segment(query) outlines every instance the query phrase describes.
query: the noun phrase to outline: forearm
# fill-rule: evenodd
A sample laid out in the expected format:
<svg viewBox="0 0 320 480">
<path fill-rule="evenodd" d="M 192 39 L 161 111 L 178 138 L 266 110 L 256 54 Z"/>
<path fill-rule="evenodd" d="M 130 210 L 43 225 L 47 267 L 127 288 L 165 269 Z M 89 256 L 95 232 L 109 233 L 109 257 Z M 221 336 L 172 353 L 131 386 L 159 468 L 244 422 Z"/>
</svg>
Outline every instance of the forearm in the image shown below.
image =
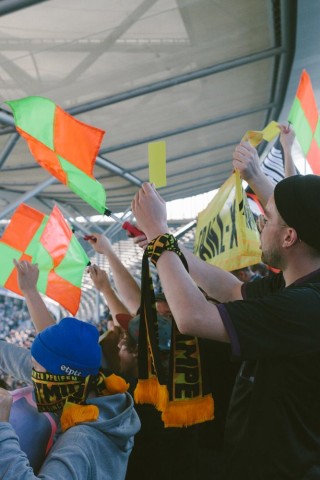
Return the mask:
<svg viewBox="0 0 320 480">
<path fill-rule="evenodd" d="M 114 322 L 117 325 L 119 325 L 116 319 L 116 315 L 120 313 L 130 314 L 129 310 L 126 307 L 119 298 L 115 292 L 111 287 L 107 286 L 105 286 L 101 291 L 105 298 Z"/>
<path fill-rule="evenodd" d="M 257 196 L 262 206 L 266 205 L 274 190 L 274 187 L 265 174 L 260 170 L 259 172 L 250 178 L 246 180 L 249 185 L 254 192 Z"/>
<path fill-rule="evenodd" d="M 179 246 L 187 261 L 190 275 L 196 284 L 204 290 L 207 295 L 222 303 L 242 299 L 241 287 L 242 283 L 234 275 L 219 268 L 209 264 L 195 256 L 191 251 L 181 246 Z"/>
<path fill-rule="evenodd" d="M 109 251 L 105 253 L 109 262 L 109 265 L 113 275 L 115 286 L 120 296 L 128 309 L 131 313 L 135 315 L 140 305 L 140 300 L 141 294 L 140 289 L 138 285 L 130 273 L 118 257 L 113 251 Z"/>
<path fill-rule="evenodd" d="M 229 338 L 222 321 L 218 310 L 216 306 L 206 300 L 204 296 L 197 287 L 184 267 L 178 256 L 174 252 L 165 251 L 161 255 L 157 263 L 157 267 L 164 293 L 176 323 L 181 333 L 198 336 L 204 338 L 208 338 L 224 342 L 229 342 Z"/>
<path fill-rule="evenodd" d="M 290 149 L 283 149 L 284 153 L 284 163 L 285 177 L 289 177 L 295 175 L 296 175 L 296 170 L 292 155 L 291 151 L 291 147 Z"/>
<path fill-rule="evenodd" d="M 48 310 L 42 298 L 37 290 L 29 290 L 24 292 L 25 297 L 29 313 L 32 320 L 37 331 L 40 332 L 49 326 L 53 325 L 55 322 Z"/>
</svg>

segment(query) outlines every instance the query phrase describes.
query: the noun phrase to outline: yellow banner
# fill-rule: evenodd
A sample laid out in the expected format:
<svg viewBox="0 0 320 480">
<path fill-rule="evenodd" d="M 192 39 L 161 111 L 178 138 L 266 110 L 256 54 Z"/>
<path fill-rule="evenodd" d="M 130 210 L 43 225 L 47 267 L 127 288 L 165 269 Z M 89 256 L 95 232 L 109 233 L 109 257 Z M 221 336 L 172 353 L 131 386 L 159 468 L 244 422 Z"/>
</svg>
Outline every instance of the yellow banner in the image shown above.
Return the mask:
<svg viewBox="0 0 320 480">
<path fill-rule="evenodd" d="M 228 271 L 246 267 L 257 263 L 261 261 L 261 255 L 259 235 L 253 215 L 248 204 L 247 198 L 243 190 L 240 177 L 239 172 L 234 172 L 222 186 L 216 195 L 206 208 L 205 211 L 199 212 L 195 238 L 195 254 L 205 261 Z"/>
</svg>

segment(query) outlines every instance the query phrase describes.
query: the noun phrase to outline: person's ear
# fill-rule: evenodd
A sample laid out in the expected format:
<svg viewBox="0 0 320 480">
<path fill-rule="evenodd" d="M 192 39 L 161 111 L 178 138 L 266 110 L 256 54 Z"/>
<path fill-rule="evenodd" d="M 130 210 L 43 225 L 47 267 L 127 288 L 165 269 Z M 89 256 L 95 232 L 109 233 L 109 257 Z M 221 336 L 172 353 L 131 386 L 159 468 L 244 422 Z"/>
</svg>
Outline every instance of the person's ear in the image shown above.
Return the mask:
<svg viewBox="0 0 320 480">
<path fill-rule="evenodd" d="M 290 227 L 289 226 L 286 230 L 285 228 L 285 234 L 282 245 L 284 248 L 288 248 L 291 247 L 296 244 L 299 240 L 299 238 L 295 229 Z"/>
</svg>

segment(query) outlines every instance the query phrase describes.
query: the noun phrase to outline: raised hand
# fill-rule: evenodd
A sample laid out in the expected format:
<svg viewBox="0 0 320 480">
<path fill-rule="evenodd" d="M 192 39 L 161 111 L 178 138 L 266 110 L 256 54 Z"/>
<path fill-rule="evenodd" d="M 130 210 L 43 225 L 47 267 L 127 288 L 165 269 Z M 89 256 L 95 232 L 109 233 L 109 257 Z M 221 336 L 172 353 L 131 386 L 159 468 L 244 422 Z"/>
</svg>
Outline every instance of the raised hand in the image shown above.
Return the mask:
<svg viewBox="0 0 320 480">
<path fill-rule="evenodd" d="M 87 240 L 94 250 L 98 253 L 107 255 L 109 251 L 112 251 L 112 245 L 108 238 L 106 237 L 102 234 L 96 233 L 92 233 L 90 236 L 86 237 Z"/>
<path fill-rule="evenodd" d="M 17 269 L 18 275 L 18 282 L 20 290 L 25 294 L 26 292 L 37 290 L 37 287 L 36 287 L 39 276 L 39 270 L 37 264 L 32 264 L 28 261 L 24 260 L 22 261 L 18 261 L 14 260 L 14 263 Z"/>
<path fill-rule="evenodd" d="M 145 235 L 141 235 L 133 238 L 133 243 L 137 245 L 144 250 L 148 244 L 148 241 L 146 236 Z"/>
<path fill-rule="evenodd" d="M 239 145 L 235 149 L 233 156 L 233 167 L 239 171 L 242 178 L 247 181 L 254 177 L 259 175 L 261 171 L 259 164 L 259 159 L 258 154 L 256 148 L 251 145 L 250 142 L 245 141 L 241 141 Z"/>
<path fill-rule="evenodd" d="M 279 125 L 280 131 L 280 141 L 284 151 L 289 153 L 290 152 L 294 142 L 295 138 L 295 133 L 293 129 L 289 126 L 283 125 Z"/>
<path fill-rule="evenodd" d="M 96 265 L 90 265 L 87 270 L 93 282 L 96 289 L 102 292 L 103 291 L 107 288 L 107 289 L 111 289 L 111 287 L 109 279 L 107 274 L 106 271 L 100 268 Z"/>
<path fill-rule="evenodd" d="M 155 188 L 153 184 L 148 183 L 144 183 L 132 201 L 132 210 L 136 218 L 139 229 L 143 231 L 149 241 L 158 236 L 169 231 L 168 230 L 166 208 L 166 204 Z"/>
</svg>

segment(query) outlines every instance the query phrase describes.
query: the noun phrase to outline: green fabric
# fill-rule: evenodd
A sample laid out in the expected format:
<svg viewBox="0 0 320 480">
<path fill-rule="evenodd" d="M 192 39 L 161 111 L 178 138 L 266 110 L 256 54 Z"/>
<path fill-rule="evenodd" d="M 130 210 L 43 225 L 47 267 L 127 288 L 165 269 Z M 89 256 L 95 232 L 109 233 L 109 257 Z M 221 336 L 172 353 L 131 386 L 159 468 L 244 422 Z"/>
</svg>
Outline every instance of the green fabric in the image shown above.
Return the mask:
<svg viewBox="0 0 320 480">
<path fill-rule="evenodd" d="M 6 103 L 10 106 L 13 111 L 16 126 L 38 140 L 49 148 L 54 150 L 54 121 L 56 105 L 51 100 L 41 97 L 28 97 L 20 100 L 7 101 Z"/>
<path fill-rule="evenodd" d="M 14 267 L 13 260 L 14 259 L 18 260 L 21 256 L 22 252 L 11 247 L 1 242 L 0 243 L 0 258 L 4 259 L 6 260 L 2 262 L 0 270 L 0 285 L 4 286 L 12 271 Z"/>
<path fill-rule="evenodd" d="M 33 258 L 33 263 L 38 263 L 39 269 L 39 278 L 37 283 L 37 287 L 40 292 L 46 293 L 46 291 L 48 280 L 48 275 L 49 271 L 53 268 L 53 261 L 50 255 L 40 242 L 36 254 Z"/>
<path fill-rule="evenodd" d="M 75 286 L 81 288 L 82 279 L 84 267 L 89 263 L 89 259 L 86 254 L 82 247 L 78 241 L 75 236 L 72 236 L 68 249 L 64 257 L 59 265 L 55 268 L 55 272 L 61 277 Z"/>
<path fill-rule="evenodd" d="M 288 121 L 291 122 L 294 127 L 295 132 L 300 145 L 305 156 L 308 152 L 312 141 L 313 135 L 310 125 L 306 117 L 301 105 L 300 100 L 296 97 L 293 103 L 293 105 L 290 111 Z"/>
<path fill-rule="evenodd" d="M 293 123 L 294 123 L 296 118 L 299 113 L 300 109 L 301 111 L 302 109 L 301 103 L 297 97 L 295 97 L 291 108 L 288 117 L 288 122 Z"/>
<path fill-rule="evenodd" d="M 314 138 L 317 143 L 320 149 L 320 118 L 317 123 L 316 129 L 314 134 Z"/>
<path fill-rule="evenodd" d="M 40 238 L 42 234 L 49 219 L 50 218 L 46 215 L 43 220 L 41 224 L 26 249 L 25 253 L 33 257 L 36 257 L 39 248 Z"/>
<path fill-rule="evenodd" d="M 97 180 L 93 179 L 84 173 L 79 169 L 58 155 L 60 162 L 61 166 L 67 175 L 67 183 L 70 189 L 75 193 L 81 197 L 84 201 L 88 203 L 101 214 L 104 214 L 106 206 L 106 193 L 104 187 Z"/>
</svg>

